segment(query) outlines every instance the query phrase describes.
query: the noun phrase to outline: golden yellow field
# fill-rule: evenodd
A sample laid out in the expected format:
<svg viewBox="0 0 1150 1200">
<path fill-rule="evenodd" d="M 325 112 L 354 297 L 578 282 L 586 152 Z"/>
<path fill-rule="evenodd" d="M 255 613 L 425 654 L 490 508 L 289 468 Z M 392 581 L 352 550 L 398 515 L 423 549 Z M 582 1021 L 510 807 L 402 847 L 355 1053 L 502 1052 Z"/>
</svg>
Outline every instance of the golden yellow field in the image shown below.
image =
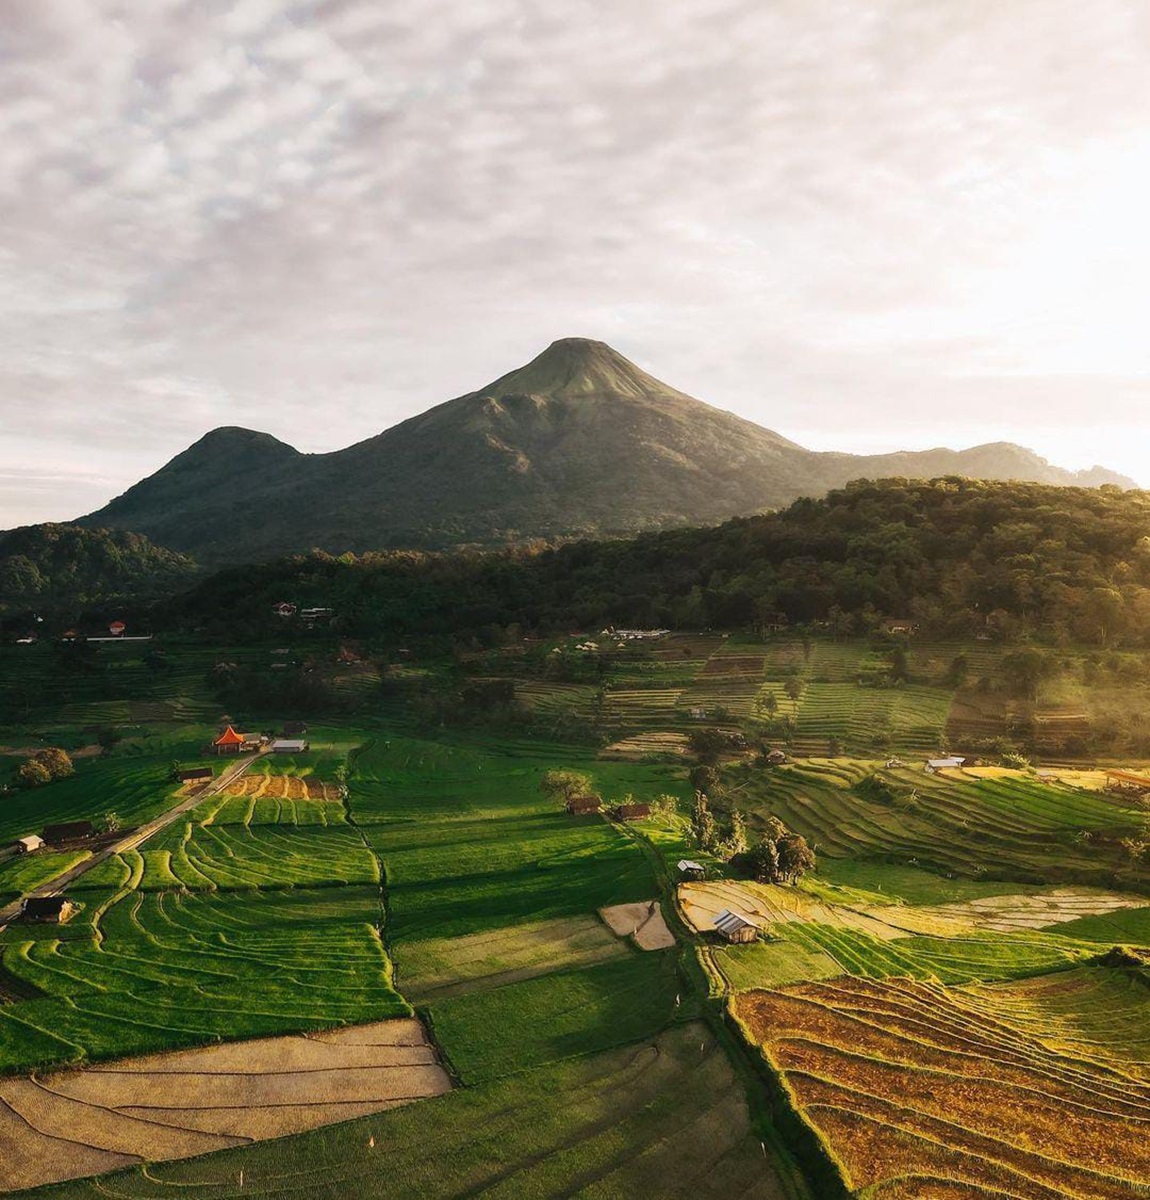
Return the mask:
<svg viewBox="0 0 1150 1200">
<path fill-rule="evenodd" d="M 988 1193 L 1036 1199 L 1116 1200 L 1145 1195 L 1150 1183 L 1150 1088 L 1142 1078 L 1125 1039 L 1137 1035 L 1145 1002 L 1143 987 L 1118 973 L 1098 969 L 1064 973 L 1063 1022 L 1052 1030 L 1042 1014 L 1060 977 L 1048 975 L 1043 982 L 954 989 L 902 979 L 881 981 L 852 977 L 742 994 L 732 1000 L 733 1011 L 787 1081 L 802 1114 L 843 1164 L 851 1187 L 890 1200 L 983 1197 Z M 1123 1009 L 1127 1019 L 1107 1029 L 1095 1020 L 1099 1009 Z M 1091 1036 L 1115 1043 L 1106 1053 L 1082 1054 Z M 1058 1042 L 1042 1034 L 1077 1029 L 1077 1039 Z"/>
<path fill-rule="evenodd" d="M 341 798 L 338 785 L 324 782 L 312 776 L 269 775 L 243 775 L 227 786 L 224 794 L 239 796 L 254 796 L 260 798 L 301 800 L 309 799 L 338 802 Z"/>
</svg>

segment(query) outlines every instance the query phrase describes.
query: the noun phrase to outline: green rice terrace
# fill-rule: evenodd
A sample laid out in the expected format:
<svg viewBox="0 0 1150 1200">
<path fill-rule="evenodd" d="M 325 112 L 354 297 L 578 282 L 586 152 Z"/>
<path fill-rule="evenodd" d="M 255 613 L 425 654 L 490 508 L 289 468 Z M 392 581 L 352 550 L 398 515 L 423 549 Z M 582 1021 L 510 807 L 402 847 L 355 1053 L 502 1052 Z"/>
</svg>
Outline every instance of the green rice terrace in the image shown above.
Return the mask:
<svg viewBox="0 0 1150 1200">
<path fill-rule="evenodd" d="M 105 649 L 81 670 L 46 647 L 0 647 L 0 906 L 0 1191 L 65 1198 L 166 1197 L 754 1196 L 768 1200 L 1143 1197 L 1150 1188 L 1150 781 L 1135 719 L 1150 704 L 1135 655 L 1061 650 L 1021 688 L 1007 647 L 879 638 L 847 642 L 782 634 L 761 641 L 702 632 L 631 643 L 603 635 L 437 657 L 377 653 L 315 634 L 305 646 L 208 647 L 193 639 Z M 721 837 L 702 845 L 691 804 L 702 785 L 724 838 L 738 810 L 751 846 L 784 828 L 813 846 L 817 863 L 793 883 L 767 882 Z M 18 767 L 45 745 L 69 750 L 75 773 L 37 786 L 18 786 Z M 583 813 L 541 785 L 557 770 L 579 773 L 573 792 L 602 798 Z M 21 854 L 2 849 L 66 821 L 96 827 Z M 226 724 L 251 738 L 231 759 L 209 752 Z M 43 921 L 18 915 L 29 895 L 64 907 Z M 715 921 L 733 911 L 751 932 L 725 941 Z M 924 760 L 950 754 L 966 761 L 927 772 Z"/>
</svg>

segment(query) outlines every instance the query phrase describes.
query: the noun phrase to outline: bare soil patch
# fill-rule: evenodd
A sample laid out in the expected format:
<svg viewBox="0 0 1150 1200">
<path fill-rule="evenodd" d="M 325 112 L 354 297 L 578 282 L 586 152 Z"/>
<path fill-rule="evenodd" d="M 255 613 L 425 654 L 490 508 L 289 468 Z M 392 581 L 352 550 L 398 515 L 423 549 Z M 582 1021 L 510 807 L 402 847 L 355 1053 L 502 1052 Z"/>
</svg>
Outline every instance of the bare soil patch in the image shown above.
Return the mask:
<svg viewBox="0 0 1150 1200">
<path fill-rule="evenodd" d="M 600 915 L 615 934 L 620 937 L 631 936 L 640 948 L 646 950 L 656 950 L 665 949 L 675 945 L 675 938 L 666 924 L 657 900 L 605 907 L 599 910 Z"/>
<path fill-rule="evenodd" d="M 452 1085 L 417 1019 L 399 1019 L 312 1035 L 272 1038 L 125 1060 L 40 1077 L 0 1079 L 0 1190 L 15 1190 L 98 1173 L 141 1162 L 181 1158 L 265 1138 L 299 1132 L 446 1092 Z"/>
</svg>

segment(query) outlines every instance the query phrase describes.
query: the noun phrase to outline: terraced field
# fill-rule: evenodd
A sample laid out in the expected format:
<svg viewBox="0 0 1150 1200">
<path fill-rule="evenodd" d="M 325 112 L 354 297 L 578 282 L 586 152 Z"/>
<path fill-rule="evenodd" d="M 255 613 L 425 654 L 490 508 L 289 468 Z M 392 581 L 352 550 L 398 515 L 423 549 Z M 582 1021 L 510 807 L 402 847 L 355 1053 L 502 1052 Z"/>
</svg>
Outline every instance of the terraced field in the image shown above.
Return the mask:
<svg viewBox="0 0 1150 1200">
<path fill-rule="evenodd" d="M 346 819 L 339 802 L 252 796 L 215 796 L 143 845 L 99 864 L 70 889 L 82 911 L 64 926 L 14 924 L 0 935 L 0 969 L 21 993 L 16 1002 L 0 1005 L 0 1070 L 86 1060 L 195 1044 L 225 1037 L 250 1037 L 409 1014 L 410 1009 L 391 986 L 391 965 L 378 934 L 382 917 L 378 860 Z M 115 756 L 84 773 L 42 789 L 45 797 L 93 785 L 93 778 L 135 777 L 154 790 L 141 811 L 167 804 L 171 786 L 154 761 Z M 342 819 L 325 821 L 334 808 Z"/>
<path fill-rule="evenodd" d="M 735 1014 L 786 1080 L 800 1111 L 842 1162 L 849 1185 L 871 1196 L 910 1198 L 1006 1195 L 1044 1200 L 1070 1196 L 1106 1200 L 1144 1195 L 1150 1180 L 1150 1089 L 1115 1056 L 1105 1065 L 1095 1056 L 1086 1064 L 1072 1043 L 1054 1047 L 1015 1015 L 1050 997 L 1051 985 L 1017 984 L 970 991 L 900 979 L 881 982 L 842 977 L 739 995 L 733 1002 Z M 1068 1009 L 1078 1012 L 1093 986 L 1090 973 L 1080 973 Z M 1107 1042 L 1122 1045 L 1122 1033 L 1111 1027 Z M 1137 1038 L 1145 1025 L 1131 1021 L 1125 1027 Z M 1109 995 L 1108 972 L 1097 986 Z M 1137 1040 L 1126 1048 L 1140 1054 L 1143 1043 Z"/>
<path fill-rule="evenodd" d="M 742 765 L 727 772 L 754 827 L 772 814 L 817 845 L 825 856 L 848 859 L 885 858 L 969 877 L 992 876 L 1035 881 L 1069 880 L 1106 886 L 1147 883 L 1147 865 L 1133 863 L 1118 844 L 1119 837 L 1135 834 L 1143 822 L 1144 812 L 1120 797 L 1034 780 L 996 779 L 947 779 L 910 768 L 886 771 L 873 761 L 813 759 L 807 762 L 765 769 Z M 902 799 L 882 804 L 851 790 L 868 774 L 876 774 L 902 790 Z"/>
</svg>

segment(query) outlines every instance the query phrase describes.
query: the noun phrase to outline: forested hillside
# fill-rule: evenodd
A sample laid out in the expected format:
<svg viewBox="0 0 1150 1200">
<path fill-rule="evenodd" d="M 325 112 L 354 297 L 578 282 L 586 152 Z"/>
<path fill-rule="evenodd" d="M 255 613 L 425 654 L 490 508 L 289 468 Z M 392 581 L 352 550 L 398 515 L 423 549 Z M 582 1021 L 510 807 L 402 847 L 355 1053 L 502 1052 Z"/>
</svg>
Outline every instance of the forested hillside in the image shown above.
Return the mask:
<svg viewBox="0 0 1150 1200">
<path fill-rule="evenodd" d="M 1103 645 L 1150 645 L 1150 494 L 1109 488 L 1096 490 L 949 478 L 927 482 L 856 482 L 819 500 L 801 500 L 777 514 L 734 520 L 715 528 L 662 532 L 626 540 L 574 543 L 555 550 L 446 555 L 403 552 L 335 558 L 319 554 L 222 572 L 164 610 L 167 621 L 255 630 L 272 626 L 271 604 L 279 600 L 332 607 L 346 632 L 389 637 L 484 635 L 514 625 L 527 629 L 598 628 L 608 624 L 684 628 L 760 629 L 783 614 L 790 624 L 814 623 L 843 634 L 867 632 L 891 617 L 910 619 L 937 636 L 1072 640 Z"/>
<path fill-rule="evenodd" d="M 121 530 L 85 529 L 70 525 L 46 523 L 0 533 L 0 615 L 32 609 L 48 614 L 58 613 L 66 620 L 72 620 L 76 610 L 90 604 L 129 599 L 135 602 L 168 595 L 189 585 L 198 571 L 194 560 L 154 544 L 142 535 Z"/>
</svg>

